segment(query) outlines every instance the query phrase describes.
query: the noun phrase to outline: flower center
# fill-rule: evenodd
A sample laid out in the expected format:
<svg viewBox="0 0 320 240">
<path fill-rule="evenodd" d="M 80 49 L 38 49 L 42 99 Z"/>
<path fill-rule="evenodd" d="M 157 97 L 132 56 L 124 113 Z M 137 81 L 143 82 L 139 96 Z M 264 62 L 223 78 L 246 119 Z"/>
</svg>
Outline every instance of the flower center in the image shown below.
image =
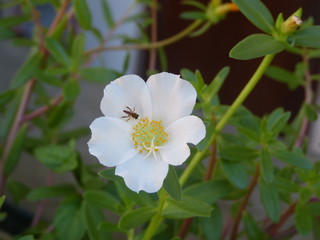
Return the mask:
<svg viewBox="0 0 320 240">
<path fill-rule="evenodd" d="M 155 154 L 158 150 L 162 146 L 167 142 L 168 135 L 165 131 L 162 125 L 162 121 L 156 121 L 152 120 L 152 121 L 147 118 L 140 118 L 137 124 L 133 127 L 132 140 L 136 149 L 141 153 L 145 152 L 147 153 L 146 157 L 150 155 L 152 152 L 155 156 Z"/>
</svg>

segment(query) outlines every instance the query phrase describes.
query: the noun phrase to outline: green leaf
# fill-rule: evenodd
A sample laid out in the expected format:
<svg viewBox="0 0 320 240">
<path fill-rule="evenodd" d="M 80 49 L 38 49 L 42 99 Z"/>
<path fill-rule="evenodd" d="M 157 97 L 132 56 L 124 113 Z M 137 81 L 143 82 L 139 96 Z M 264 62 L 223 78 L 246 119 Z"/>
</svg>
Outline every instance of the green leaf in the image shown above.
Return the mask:
<svg viewBox="0 0 320 240">
<path fill-rule="evenodd" d="M 81 240 L 85 233 L 85 228 L 84 223 L 82 219 L 81 208 L 81 200 L 79 196 L 74 195 L 74 196 L 68 198 L 61 203 L 58 208 L 54 217 L 53 222 L 59 240 Z"/>
<path fill-rule="evenodd" d="M 223 145 L 225 144 L 219 146 L 219 157 L 230 161 L 249 161 L 254 160 L 259 156 L 259 152 L 255 149 L 249 148 L 250 147 L 241 146 Z"/>
<path fill-rule="evenodd" d="M 103 170 L 99 172 L 98 171 L 98 175 L 99 175 L 107 179 L 108 180 L 116 181 L 120 181 L 121 179 L 121 177 L 116 175 L 115 174 L 115 170 L 114 168 L 111 168 Z"/>
<path fill-rule="evenodd" d="M 273 135 L 277 135 L 284 127 L 285 125 L 288 121 L 290 117 L 290 112 L 284 112 L 283 109 L 279 108 L 275 110 L 274 110 L 267 119 L 267 123 L 266 130 L 268 132 L 273 132 Z"/>
<path fill-rule="evenodd" d="M 305 205 L 308 207 L 310 213 L 314 216 L 320 216 L 320 203 L 319 201 L 317 202 L 309 202 Z"/>
<path fill-rule="evenodd" d="M 206 102 L 211 103 L 212 100 L 214 96 L 216 96 L 222 86 L 230 71 L 230 68 L 228 67 L 224 67 L 224 68 L 220 70 L 213 80 L 208 86 L 202 95 Z"/>
<path fill-rule="evenodd" d="M 84 80 L 91 82 L 93 82 L 107 84 L 111 81 L 114 80 L 120 76 L 119 73 L 118 73 L 113 70 L 105 68 L 83 68 L 85 69 L 80 69 L 80 74 Z"/>
<path fill-rule="evenodd" d="M 287 84 L 290 89 L 293 90 L 297 88 L 299 86 L 303 85 L 304 82 L 302 78 L 294 73 L 291 72 L 287 70 L 277 66 L 269 66 L 267 70 L 266 71 L 266 75 L 271 78 L 282 83 L 283 83 Z"/>
<path fill-rule="evenodd" d="M 91 27 L 92 18 L 89 6 L 87 4 L 86 0 L 73 0 L 74 7 L 75 11 L 75 15 L 78 22 L 80 26 L 84 29 L 89 30 Z"/>
<path fill-rule="evenodd" d="M 24 142 L 26 137 L 27 131 L 27 126 L 26 124 L 22 126 L 21 126 L 17 134 L 9 151 L 8 158 L 7 156 L 7 160 L 5 163 L 4 170 L 4 174 L 6 177 L 10 175 L 15 168 L 18 163 L 20 159 L 20 156 L 23 150 Z"/>
<path fill-rule="evenodd" d="M 263 31 L 269 33 L 273 33 L 275 29 L 274 25 L 274 21 L 272 16 L 270 12 L 266 6 L 259 0 L 232 0 L 249 21 L 251 22 L 257 27 Z"/>
<path fill-rule="evenodd" d="M 280 218 L 281 211 L 280 206 L 280 202 L 277 190 L 274 184 L 270 183 L 265 183 L 262 178 L 261 178 L 259 182 L 260 198 L 265 210 L 270 218 L 273 222 L 277 222 Z"/>
<path fill-rule="evenodd" d="M 80 64 L 81 64 L 85 47 L 85 35 L 82 33 L 78 34 L 78 36 L 77 34 L 72 43 L 72 48 L 71 53 L 72 59 L 71 59 L 73 67 L 77 69 Z"/>
<path fill-rule="evenodd" d="M 34 235 L 28 235 L 24 236 L 18 239 L 19 240 L 34 240 L 36 239 L 32 236 Z"/>
<path fill-rule="evenodd" d="M 199 222 L 200 220 L 202 227 L 203 225 L 204 236 L 205 234 L 206 239 L 215 240 L 221 240 L 222 230 L 223 232 L 223 226 L 222 215 L 220 209 L 216 206 L 214 206 L 214 208 L 212 211 L 210 218 L 199 218 Z"/>
<path fill-rule="evenodd" d="M 57 197 L 64 197 L 77 192 L 76 188 L 73 185 L 69 184 L 62 184 L 60 185 L 44 187 L 40 187 L 32 191 L 27 195 L 27 199 L 31 201 L 37 201 L 48 198 Z"/>
<path fill-rule="evenodd" d="M 108 209 L 112 211 L 119 212 L 120 209 L 122 208 L 121 203 L 119 200 L 109 193 L 104 191 L 94 190 L 89 190 L 83 193 L 85 194 L 83 195 L 86 202 L 93 205 L 104 209 Z"/>
<path fill-rule="evenodd" d="M 264 34 L 254 34 L 247 37 L 234 46 L 231 50 L 229 54 L 230 57 L 235 59 L 242 60 L 247 60 L 256 58 L 271 54 L 275 54 L 280 52 L 284 50 L 285 48 L 285 44 L 275 39 L 271 36 Z"/>
<path fill-rule="evenodd" d="M 34 153 L 36 158 L 50 169 L 55 172 L 59 173 L 74 170 L 77 166 L 77 154 L 73 148 L 69 146 L 54 144 L 49 144 L 51 145 L 41 146 L 37 148 L 36 148 Z"/>
<path fill-rule="evenodd" d="M 62 64 L 65 66 L 69 66 L 70 64 L 70 59 L 67 53 L 63 47 L 59 42 L 54 39 L 47 38 L 45 42 L 46 46 L 50 53 L 55 59 L 57 62 Z"/>
<path fill-rule="evenodd" d="M 4 195 L 0 197 L 0 207 L 1 209 L 3 205 L 6 197 Z"/>
<path fill-rule="evenodd" d="M 14 77 L 11 83 L 11 88 L 17 88 L 21 86 L 27 82 L 33 75 L 36 71 L 37 70 L 42 58 L 42 56 L 40 52 L 36 52 L 36 53 L 30 56 L 23 64 L 17 72 Z"/>
<path fill-rule="evenodd" d="M 74 79 L 71 79 L 65 83 L 63 87 L 63 92 L 65 99 L 70 100 L 74 100 L 79 96 L 80 92 L 80 86 L 78 81 Z"/>
<path fill-rule="evenodd" d="M 1 93 L 0 94 L 0 105 L 3 110 L 3 107 L 1 106 L 3 106 L 13 98 L 16 92 L 15 90 L 8 90 L 6 91 L 5 91 Z"/>
<path fill-rule="evenodd" d="M 12 199 L 13 199 L 14 203 L 18 204 L 21 200 L 25 199 L 26 195 L 28 194 L 30 190 L 27 186 L 20 182 L 16 181 L 11 178 L 9 178 L 6 184 L 9 191 Z"/>
<path fill-rule="evenodd" d="M 295 148 L 291 151 L 281 148 L 271 148 L 270 151 L 271 151 L 271 155 L 282 161 L 300 168 L 307 169 L 312 169 L 312 163 L 307 160 L 301 149 Z"/>
<path fill-rule="evenodd" d="M 312 122 L 317 120 L 318 118 L 318 112 L 319 110 L 317 105 L 309 104 L 305 104 L 304 106 L 304 110 L 306 115 L 309 120 L 310 121 Z"/>
<path fill-rule="evenodd" d="M 295 225 L 299 233 L 300 234 L 304 236 L 308 235 L 311 232 L 312 228 L 312 216 L 310 212 L 308 207 L 304 204 L 300 204 L 300 203 L 296 206 L 294 218 L 295 222 Z"/>
<path fill-rule="evenodd" d="M 234 162 L 226 161 L 222 160 L 222 163 L 223 169 L 231 183 L 235 186 L 241 189 L 245 189 L 247 187 L 248 181 L 248 177 L 244 164 L 241 162 Z"/>
<path fill-rule="evenodd" d="M 107 233 L 103 231 L 99 227 L 99 226 L 101 222 L 105 222 L 105 218 L 102 212 L 97 208 L 93 205 L 88 203 L 85 201 L 83 201 L 82 206 L 82 215 L 87 232 L 90 240 L 110 240 L 112 239 L 109 233 Z"/>
<path fill-rule="evenodd" d="M 183 194 L 181 201 L 177 201 L 169 197 L 166 199 L 166 203 L 167 203 L 163 211 L 163 216 L 167 218 L 172 218 L 177 219 L 182 218 L 186 218 L 198 216 L 203 217 L 209 217 L 211 216 L 211 212 L 213 208 L 205 202 L 201 201 L 196 198 L 184 195 Z"/>
<path fill-rule="evenodd" d="M 228 196 L 234 189 L 234 187 L 226 180 L 210 180 L 212 181 L 203 182 L 192 185 L 184 189 L 183 193 L 184 195 L 193 196 L 197 196 L 197 199 L 204 201 L 209 204 L 212 204 L 226 196 Z"/>
<path fill-rule="evenodd" d="M 169 171 L 166 178 L 165 179 L 163 185 L 164 188 L 169 195 L 176 200 L 180 201 L 181 199 L 181 188 L 180 184 L 179 179 L 176 172 L 174 167 L 170 165 L 169 167 Z"/>
<path fill-rule="evenodd" d="M 31 16 L 23 15 L 25 16 L 14 16 L 6 17 L 2 16 L 0 19 L 0 27 L 13 27 L 20 24 L 25 22 L 29 20 L 30 20 Z"/>
<path fill-rule="evenodd" d="M 267 235 L 263 232 L 261 228 L 258 224 L 256 220 L 247 212 L 246 211 L 243 215 L 243 220 L 245 228 L 245 231 L 249 240 L 265 240 L 269 239 Z"/>
<path fill-rule="evenodd" d="M 102 0 L 101 2 L 102 6 L 103 14 L 105 21 L 107 24 L 109 28 L 113 28 L 115 25 L 115 24 L 111 9 L 110 10 L 109 4 L 107 0 Z"/>
<path fill-rule="evenodd" d="M 118 224 L 119 229 L 125 230 L 129 230 L 131 229 L 139 226 L 151 219 L 156 213 L 157 212 L 155 208 L 149 207 L 144 207 L 136 209 L 127 212 L 123 215 L 121 217 L 119 221 L 119 226 Z"/>
<path fill-rule="evenodd" d="M 120 232 L 125 232 L 121 230 L 118 227 L 118 225 L 110 222 L 103 222 L 99 224 L 98 228 L 99 230 L 103 230 L 111 233 Z"/>
<path fill-rule="evenodd" d="M 260 152 L 260 159 L 261 173 L 263 178 L 266 183 L 270 183 L 273 182 L 273 165 L 271 157 L 268 149 L 264 148 L 262 148 Z"/>
<path fill-rule="evenodd" d="M 184 12 L 181 14 L 180 15 L 181 18 L 186 19 L 196 20 L 199 19 L 206 19 L 206 14 L 204 12 L 198 11 L 187 11 L 189 12 Z"/>
<path fill-rule="evenodd" d="M 297 31 L 288 39 L 292 42 L 292 44 L 308 47 L 312 47 L 319 48 L 320 46 L 320 26 L 313 26 L 305 28 L 304 28 Z"/>
</svg>

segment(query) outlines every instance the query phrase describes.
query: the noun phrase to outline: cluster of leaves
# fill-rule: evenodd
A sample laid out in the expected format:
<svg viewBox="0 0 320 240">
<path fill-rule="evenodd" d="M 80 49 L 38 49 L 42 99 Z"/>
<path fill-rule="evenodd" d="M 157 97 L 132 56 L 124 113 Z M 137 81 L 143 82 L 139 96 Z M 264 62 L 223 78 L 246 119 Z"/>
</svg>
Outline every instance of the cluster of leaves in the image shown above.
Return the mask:
<svg viewBox="0 0 320 240">
<path fill-rule="evenodd" d="M 44 239 L 49 240 L 114 239 L 115 233 L 127 235 L 130 240 L 143 238 L 147 223 L 156 219 L 160 222 L 155 239 L 170 239 L 180 235 L 187 218 L 194 218 L 188 231 L 203 239 L 220 239 L 226 229 L 221 203 L 229 203 L 228 211 L 236 218 L 240 217 L 244 224 L 241 234 L 246 235 L 248 239 L 270 239 L 276 232 L 283 218 L 284 206 L 289 206 L 294 216 L 294 230 L 290 237 L 297 232 L 302 235 L 313 233 L 315 237 L 320 238 L 318 226 L 320 213 L 320 164 L 311 164 L 306 155 L 307 147 L 297 144 L 300 136 L 302 122 L 316 120 L 318 107 L 311 102 L 305 102 L 294 120 L 290 120 L 291 114 L 280 108 L 260 118 L 244 107 L 237 108 L 228 121 L 234 131 L 230 133 L 217 131 L 217 123 L 226 116 L 231 107 L 220 103 L 218 94 L 231 69 L 224 67 L 207 86 L 199 71 L 193 72 L 187 69 L 181 71 L 182 78 L 191 82 L 198 92 L 197 107 L 207 124 L 207 138 L 192 150 L 189 164 L 200 152 L 202 162 L 196 165 L 187 181 L 180 181 L 184 170 L 171 167 L 159 195 L 133 192 L 128 189 L 120 177 L 115 176 L 113 169 L 101 170 L 96 165 L 86 165 L 76 148 L 76 139 L 88 134 L 88 127 L 68 130 L 64 128 L 73 115 L 73 105 L 80 92 L 79 79 L 105 84 L 126 72 L 130 57 L 126 58 L 121 73 L 111 69 L 96 67 L 83 67 L 92 57 L 84 50 L 85 38 L 83 31 L 91 33 L 104 45 L 104 37 L 93 25 L 90 9 L 85 0 L 75 0 L 63 11 L 63 5 L 71 1 L 41 0 L 17 0 L 0 4 L 1 9 L 19 9 L 20 15 L 0 18 L 0 38 L 10 40 L 15 44 L 30 47 L 30 55 L 15 75 L 8 90 L 0 93 L 0 110 L 2 114 L 0 128 L 1 179 L 5 180 L 10 197 L 17 205 L 23 200 L 38 202 L 53 198 L 61 199 L 51 222 L 39 222 L 21 234 L 20 240 Z M 283 33 L 281 26 L 286 22 L 281 13 L 275 22 L 266 6 L 260 0 L 233 0 L 243 14 L 264 33 L 254 34 L 239 42 L 230 52 L 230 57 L 245 60 L 286 51 L 303 56 L 308 59 L 319 58 L 320 28 L 308 20 L 296 31 Z M 55 174 L 70 172 L 74 178 L 74 183 L 66 183 L 33 189 L 11 177 L 24 152 L 29 154 Z M 265 71 L 268 76 L 286 84 L 290 89 L 310 87 L 305 75 L 309 70 L 308 61 L 298 62 L 294 72 L 272 65 Z M 183 13 L 183 17 L 206 23 L 192 35 L 199 35 L 226 16 L 217 13 L 222 1 L 212 1 L 206 6 L 196 1 L 187 1 L 187 4 L 197 7 L 200 11 Z M 143 13 L 121 19 L 120 23 L 135 21 L 141 31 L 141 38 L 135 39 L 125 35 L 114 35 L 125 43 L 145 44 L 150 41 L 145 31 L 152 19 Z M 39 11 L 36 7 L 49 3 L 61 15 L 53 26 L 44 27 L 38 17 Z M 255 185 L 259 187 L 260 201 L 266 214 L 265 219 L 258 218 L 245 208 Z M 107 1 L 100 1 L 106 24 L 113 32 L 119 25 L 114 19 Z M 35 32 L 32 39 L 19 36 L 16 31 L 24 23 L 33 20 Z M 39 130 L 39 137 L 33 136 L 28 132 L 31 127 Z M 215 164 L 212 170 L 206 165 L 208 155 Z M 319 75 L 310 75 L 310 81 L 319 79 Z M 165 194 L 169 195 L 161 203 L 161 196 Z M 302 15 L 299 9 L 294 15 Z M 213 172 L 208 179 L 208 170 Z M 143 1 L 150 5 L 152 1 Z M 52 91 L 58 95 L 52 97 Z M 72 24 L 75 19 L 78 25 Z"/>
</svg>

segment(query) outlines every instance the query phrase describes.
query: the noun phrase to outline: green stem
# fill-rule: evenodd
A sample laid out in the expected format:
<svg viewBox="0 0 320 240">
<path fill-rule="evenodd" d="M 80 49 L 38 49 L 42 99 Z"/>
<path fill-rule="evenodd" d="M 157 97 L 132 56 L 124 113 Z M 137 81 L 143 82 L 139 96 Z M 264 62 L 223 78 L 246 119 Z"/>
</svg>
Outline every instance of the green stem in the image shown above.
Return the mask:
<svg viewBox="0 0 320 240">
<path fill-rule="evenodd" d="M 174 43 L 188 35 L 193 31 L 199 26 L 201 25 L 203 21 L 201 20 L 196 20 L 186 28 L 180 32 L 173 36 L 168 38 L 161 41 L 144 44 L 128 45 L 124 46 L 104 47 L 97 47 L 99 48 L 92 49 L 86 52 L 85 55 L 89 55 L 99 53 L 104 51 L 119 50 L 131 50 L 135 49 L 139 50 L 146 49 L 151 49 L 163 47 L 170 44 Z"/>
<path fill-rule="evenodd" d="M 180 183 L 181 185 L 185 184 L 188 178 L 191 174 L 194 169 L 204 156 L 208 148 L 216 138 L 218 134 L 224 127 L 232 116 L 252 91 L 259 81 L 270 64 L 275 56 L 274 54 L 270 55 L 266 55 L 253 75 L 241 92 L 225 114 L 217 124 L 216 127 L 215 132 L 211 135 L 206 148 L 202 151 L 198 151 L 194 156 L 187 167 L 182 174 L 180 178 Z"/>
<path fill-rule="evenodd" d="M 157 213 L 153 216 L 147 229 L 142 239 L 143 240 L 148 240 L 152 239 L 154 235 L 157 230 L 163 219 L 162 214 L 163 209 L 165 205 L 165 202 L 167 195 L 164 189 L 161 189 L 159 193 L 159 202 L 157 210 Z"/>
</svg>

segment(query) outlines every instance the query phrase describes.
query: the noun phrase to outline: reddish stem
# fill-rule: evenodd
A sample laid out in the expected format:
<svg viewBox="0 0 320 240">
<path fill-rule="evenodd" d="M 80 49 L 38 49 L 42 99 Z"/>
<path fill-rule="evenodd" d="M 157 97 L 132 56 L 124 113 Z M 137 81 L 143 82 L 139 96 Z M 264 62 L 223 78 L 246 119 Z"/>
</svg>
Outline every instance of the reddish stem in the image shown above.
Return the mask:
<svg viewBox="0 0 320 240">
<path fill-rule="evenodd" d="M 21 119 L 21 123 L 25 122 L 42 115 L 44 114 L 55 106 L 59 104 L 63 99 L 63 95 L 61 94 L 59 94 L 51 101 L 49 105 L 44 106 L 34 111 L 33 112 L 26 115 Z"/>
<path fill-rule="evenodd" d="M 151 28 L 151 42 L 153 43 L 157 41 L 157 0 L 153 0 L 152 3 L 151 10 L 150 8 L 152 21 Z M 153 48 L 154 49 L 150 49 L 149 62 L 148 70 L 150 71 L 154 71 L 156 68 L 157 49 Z"/>
<path fill-rule="evenodd" d="M 259 174 L 260 172 L 260 168 L 258 164 L 256 167 L 256 169 L 253 178 L 251 182 L 247 193 L 243 200 L 235 218 L 231 233 L 230 240 L 235 240 L 237 236 L 238 229 L 241 217 L 244 210 L 255 187 L 258 181 Z"/>
</svg>

